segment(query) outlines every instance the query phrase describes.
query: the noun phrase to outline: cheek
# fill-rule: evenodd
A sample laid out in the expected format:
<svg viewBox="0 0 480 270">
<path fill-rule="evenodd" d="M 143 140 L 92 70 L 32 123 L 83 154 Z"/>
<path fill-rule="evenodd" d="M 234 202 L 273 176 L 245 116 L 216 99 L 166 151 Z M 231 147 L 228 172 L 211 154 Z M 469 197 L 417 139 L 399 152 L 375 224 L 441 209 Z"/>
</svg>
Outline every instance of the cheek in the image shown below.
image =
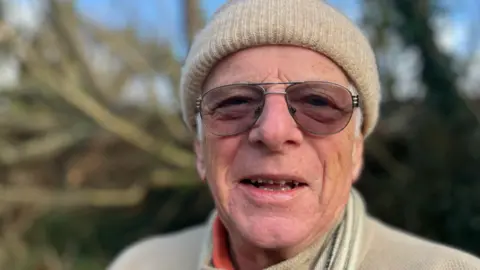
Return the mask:
<svg viewBox="0 0 480 270">
<path fill-rule="evenodd" d="M 353 168 L 352 163 L 352 143 L 344 138 L 339 138 L 333 137 L 327 140 L 323 140 L 316 145 L 319 160 L 321 160 L 323 164 L 323 169 L 322 194 L 321 199 L 324 203 L 331 202 L 332 199 L 341 199 L 350 188 L 352 181 L 351 177 Z"/>
<path fill-rule="evenodd" d="M 330 178 L 337 179 L 340 181 L 347 180 L 346 177 L 351 175 L 352 165 L 352 147 L 350 147 L 351 143 L 345 143 L 334 142 L 331 146 L 330 154 L 327 159 L 329 169 L 328 173 Z"/>
<path fill-rule="evenodd" d="M 333 136 L 324 140 L 319 141 L 317 145 L 315 146 L 320 160 L 324 161 L 324 162 L 327 167 L 327 172 L 329 177 L 337 178 L 341 178 L 345 175 L 350 174 L 352 169 L 353 140 L 349 136 L 342 134 L 337 135 L 339 136 Z"/>
<path fill-rule="evenodd" d="M 240 143 L 240 139 L 233 137 L 231 138 L 206 138 L 204 151 L 207 182 L 216 200 L 224 201 L 230 188 L 232 183 L 231 174 L 231 167 L 234 162 Z"/>
<path fill-rule="evenodd" d="M 205 152 L 207 175 L 214 177 L 218 177 L 218 174 L 228 171 L 229 167 L 229 164 L 231 164 L 235 158 L 239 145 L 239 140 L 234 138 L 214 138 L 206 140 Z"/>
</svg>

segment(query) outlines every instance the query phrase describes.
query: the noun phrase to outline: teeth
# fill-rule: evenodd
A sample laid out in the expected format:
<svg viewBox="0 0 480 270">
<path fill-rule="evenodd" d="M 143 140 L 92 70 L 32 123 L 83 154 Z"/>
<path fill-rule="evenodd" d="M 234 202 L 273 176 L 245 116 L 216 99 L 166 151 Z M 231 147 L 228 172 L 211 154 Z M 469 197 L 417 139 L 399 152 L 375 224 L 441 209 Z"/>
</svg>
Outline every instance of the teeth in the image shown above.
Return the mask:
<svg viewBox="0 0 480 270">
<path fill-rule="evenodd" d="M 264 188 L 263 186 L 259 188 L 267 191 L 287 191 L 292 189 L 288 186 L 282 186 L 277 188 L 273 188 L 265 187 Z"/>
<path fill-rule="evenodd" d="M 269 179 L 251 179 L 250 181 L 254 184 L 268 184 L 270 185 L 277 184 L 281 186 L 291 186 L 298 187 L 300 183 L 292 180 L 284 180 L 276 181 Z"/>
</svg>

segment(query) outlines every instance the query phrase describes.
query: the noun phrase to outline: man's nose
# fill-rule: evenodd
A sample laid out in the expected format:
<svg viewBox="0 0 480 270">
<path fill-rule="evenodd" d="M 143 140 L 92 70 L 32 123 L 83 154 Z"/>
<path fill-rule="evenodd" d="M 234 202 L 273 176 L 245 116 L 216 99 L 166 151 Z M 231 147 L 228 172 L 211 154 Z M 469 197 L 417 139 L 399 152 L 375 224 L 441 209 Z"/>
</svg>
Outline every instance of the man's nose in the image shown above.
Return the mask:
<svg viewBox="0 0 480 270">
<path fill-rule="evenodd" d="M 249 134 L 249 138 L 250 142 L 258 145 L 262 145 L 274 152 L 283 151 L 285 147 L 300 144 L 303 139 L 303 135 L 289 111 L 284 94 L 274 93 L 274 94 L 266 94 L 264 107 L 259 118 L 253 127 Z"/>
</svg>

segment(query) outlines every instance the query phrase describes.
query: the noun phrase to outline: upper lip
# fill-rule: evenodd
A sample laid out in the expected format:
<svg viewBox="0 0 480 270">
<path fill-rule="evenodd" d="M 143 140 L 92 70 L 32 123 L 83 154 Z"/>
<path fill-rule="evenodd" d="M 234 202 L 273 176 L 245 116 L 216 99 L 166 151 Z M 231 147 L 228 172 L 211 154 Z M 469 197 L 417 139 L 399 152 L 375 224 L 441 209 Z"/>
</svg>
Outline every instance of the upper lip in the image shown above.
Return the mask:
<svg viewBox="0 0 480 270">
<path fill-rule="evenodd" d="M 251 175 L 247 175 L 243 177 L 238 181 L 241 181 L 247 179 L 266 179 L 271 180 L 275 182 L 286 181 L 293 181 L 304 184 L 308 184 L 306 180 L 300 177 L 292 175 L 286 174 L 253 174 Z"/>
</svg>

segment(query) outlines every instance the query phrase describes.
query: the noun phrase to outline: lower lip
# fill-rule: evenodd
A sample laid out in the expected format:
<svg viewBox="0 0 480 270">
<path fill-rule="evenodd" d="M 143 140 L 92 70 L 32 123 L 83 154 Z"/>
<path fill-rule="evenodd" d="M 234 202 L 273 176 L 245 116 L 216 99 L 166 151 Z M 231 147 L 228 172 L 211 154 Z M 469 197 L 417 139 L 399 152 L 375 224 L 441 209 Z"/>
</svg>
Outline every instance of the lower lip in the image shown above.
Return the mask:
<svg viewBox="0 0 480 270">
<path fill-rule="evenodd" d="M 259 203 L 270 203 L 268 204 L 277 203 L 281 203 L 288 202 L 292 200 L 302 193 L 306 188 L 306 186 L 302 186 L 298 187 L 288 190 L 284 191 L 278 190 L 267 190 L 260 188 L 254 187 L 253 185 L 245 184 L 240 184 L 239 187 L 242 192 L 251 199 Z"/>
</svg>

